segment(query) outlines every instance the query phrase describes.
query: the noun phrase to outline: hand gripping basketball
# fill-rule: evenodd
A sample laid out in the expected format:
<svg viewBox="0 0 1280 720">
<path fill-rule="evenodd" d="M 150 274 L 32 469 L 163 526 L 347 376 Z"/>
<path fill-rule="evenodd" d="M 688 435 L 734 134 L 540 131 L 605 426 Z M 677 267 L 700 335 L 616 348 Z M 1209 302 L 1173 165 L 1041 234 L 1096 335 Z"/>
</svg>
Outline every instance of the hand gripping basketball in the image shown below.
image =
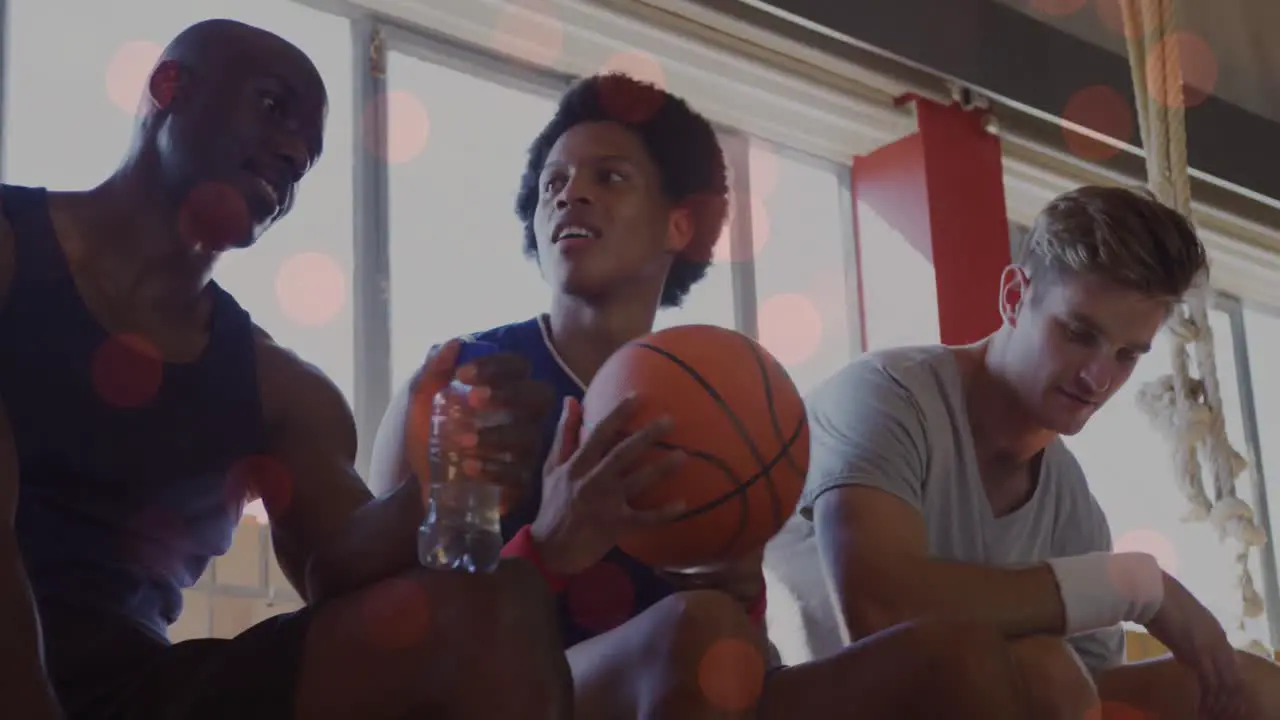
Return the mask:
<svg viewBox="0 0 1280 720">
<path fill-rule="evenodd" d="M 566 401 L 555 440 L 544 469 L 542 506 L 530 530 L 547 569 L 565 576 L 579 573 L 602 559 L 616 545 L 619 537 L 638 528 L 654 526 L 672 521 L 685 510 L 682 502 L 651 510 L 635 510 L 628 501 L 634 495 L 679 467 L 686 455 L 678 451 L 662 454 L 660 459 L 643 465 L 641 461 L 672 426 L 670 418 L 661 418 L 629 434 L 624 429 L 635 408 L 634 398 L 626 397 L 579 441 L 582 425 L 582 406 L 571 398 Z"/>
</svg>

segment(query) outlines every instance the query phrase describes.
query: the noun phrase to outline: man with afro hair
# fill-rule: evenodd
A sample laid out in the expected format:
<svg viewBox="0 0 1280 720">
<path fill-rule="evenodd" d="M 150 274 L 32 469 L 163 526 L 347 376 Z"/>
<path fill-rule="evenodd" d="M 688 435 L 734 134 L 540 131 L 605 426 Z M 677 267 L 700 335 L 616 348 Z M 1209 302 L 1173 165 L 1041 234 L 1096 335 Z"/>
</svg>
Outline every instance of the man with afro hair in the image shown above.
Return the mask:
<svg viewBox="0 0 1280 720">
<path fill-rule="evenodd" d="M 1022 696 L 998 636 L 981 628 L 920 623 L 895 627 L 822 661 L 788 668 L 768 668 L 768 642 L 763 629 L 765 589 L 760 556 L 690 576 L 655 571 L 615 547 L 620 534 L 671 520 L 680 508 L 641 512 L 628 507 L 628 496 L 679 465 L 676 453 L 637 469 L 633 461 L 654 447 L 667 427 L 660 421 L 629 435 L 618 431 L 632 407 L 626 402 L 582 438 L 581 398 L 597 370 L 621 345 L 652 331 L 659 307 L 678 307 L 707 270 L 728 211 L 728 183 L 724 156 L 712 126 L 677 96 L 619 73 L 583 79 L 563 97 L 553 118 L 532 143 L 515 209 L 524 226 L 523 249 L 554 289 L 550 309 L 536 317 L 467 336 L 526 358 L 535 376 L 554 388 L 564 410 L 548 418 L 543 448 L 547 460 L 531 491 L 503 518 L 504 556 L 529 559 L 557 594 L 562 636 L 574 678 L 578 718 L 837 718 L 854 712 L 863 719 L 910 717 L 1025 718 Z M 371 483 L 381 493 L 406 481 L 409 470 L 403 447 L 407 386 L 390 405 L 375 443 Z"/>
</svg>

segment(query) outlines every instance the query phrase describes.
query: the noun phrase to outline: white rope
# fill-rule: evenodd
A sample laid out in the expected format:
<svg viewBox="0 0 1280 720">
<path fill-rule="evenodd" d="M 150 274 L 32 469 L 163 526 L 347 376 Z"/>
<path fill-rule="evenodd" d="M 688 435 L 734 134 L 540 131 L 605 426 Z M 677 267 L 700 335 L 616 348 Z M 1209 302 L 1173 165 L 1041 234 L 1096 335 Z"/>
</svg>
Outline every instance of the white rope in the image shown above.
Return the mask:
<svg viewBox="0 0 1280 720">
<path fill-rule="evenodd" d="M 1245 619 L 1260 617 L 1265 609 L 1248 567 L 1250 551 L 1266 541 L 1265 533 L 1254 523 L 1254 510 L 1236 494 L 1236 478 L 1248 467 L 1245 458 L 1232 447 L 1226 432 L 1209 314 L 1212 292 L 1207 271 L 1198 277 L 1166 328 L 1170 338 L 1172 372 L 1140 388 L 1137 404 L 1159 431 L 1172 442 L 1175 483 L 1190 507 L 1183 519 L 1192 522 L 1208 520 L 1223 540 L 1229 538 L 1239 545 L 1237 585 L 1242 601 L 1241 629 Z M 1169 39 L 1174 26 L 1174 0 L 1123 0 L 1122 6 L 1143 145 L 1145 149 L 1149 187 L 1159 200 L 1191 219 L 1191 188 L 1187 157 L 1183 80 L 1177 43 Z M 1201 468 L 1208 472 L 1213 482 L 1213 499 L 1207 495 Z M 1197 375 L 1190 371 L 1193 356 Z"/>
</svg>

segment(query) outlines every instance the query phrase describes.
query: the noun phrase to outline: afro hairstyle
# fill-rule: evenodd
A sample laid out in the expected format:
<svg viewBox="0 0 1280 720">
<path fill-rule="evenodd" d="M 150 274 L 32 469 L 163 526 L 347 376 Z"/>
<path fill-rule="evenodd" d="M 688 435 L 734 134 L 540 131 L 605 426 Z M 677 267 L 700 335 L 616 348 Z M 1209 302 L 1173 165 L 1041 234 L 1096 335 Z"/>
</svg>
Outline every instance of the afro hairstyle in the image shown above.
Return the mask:
<svg viewBox="0 0 1280 720">
<path fill-rule="evenodd" d="M 579 124 L 591 122 L 617 122 L 637 135 L 658 169 L 661 189 L 670 202 L 691 209 L 694 229 L 690 243 L 674 260 L 660 295 L 661 307 L 679 307 L 694 284 L 704 277 L 710 265 L 714 246 L 721 234 L 728 208 L 728 182 L 725 159 L 714 129 L 706 119 L 691 109 L 684 100 L 651 84 L 617 72 L 587 77 L 574 85 L 561 99 L 556 114 L 531 144 L 516 203 L 516 213 L 524 227 L 524 254 L 536 260 L 538 254 L 533 222 L 540 195 L 539 179 L 551 149 L 564 133 Z"/>
</svg>

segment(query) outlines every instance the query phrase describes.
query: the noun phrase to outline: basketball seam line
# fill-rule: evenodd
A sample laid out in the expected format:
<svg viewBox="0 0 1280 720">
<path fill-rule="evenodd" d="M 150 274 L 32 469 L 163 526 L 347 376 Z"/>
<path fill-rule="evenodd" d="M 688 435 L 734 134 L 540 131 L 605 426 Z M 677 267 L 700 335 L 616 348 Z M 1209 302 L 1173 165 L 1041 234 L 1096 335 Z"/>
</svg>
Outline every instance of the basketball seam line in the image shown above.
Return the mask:
<svg viewBox="0 0 1280 720">
<path fill-rule="evenodd" d="M 770 471 L 788 452 L 798 438 L 808 418 L 802 417 L 794 434 L 790 439 L 779 437 L 779 441 L 784 443 L 775 457 L 767 461 L 741 420 L 714 386 L 694 368 L 672 353 L 648 343 L 637 343 L 637 346 L 649 350 L 671 362 L 686 373 L 707 392 L 712 401 L 720 408 L 761 469 L 748 479 L 740 483 L 733 473 L 721 465 L 735 486 L 731 493 L 683 514 L 680 519 L 704 513 L 737 496 L 743 500 L 743 511 L 739 521 L 739 527 L 722 552 L 727 553 L 740 539 L 744 533 L 749 516 L 749 506 L 746 501 L 746 491 L 762 478 L 768 477 Z M 768 485 L 773 503 L 773 512 L 775 519 L 780 519 L 781 513 L 779 500 L 770 477 Z M 757 363 L 765 373 L 767 386 L 767 371 L 757 350 L 748 343 L 749 347 L 757 359 Z M 766 404 L 770 407 L 772 416 L 776 419 L 776 412 L 772 407 L 772 398 L 766 394 Z M 775 433 L 781 429 L 774 421 Z"/>
</svg>

